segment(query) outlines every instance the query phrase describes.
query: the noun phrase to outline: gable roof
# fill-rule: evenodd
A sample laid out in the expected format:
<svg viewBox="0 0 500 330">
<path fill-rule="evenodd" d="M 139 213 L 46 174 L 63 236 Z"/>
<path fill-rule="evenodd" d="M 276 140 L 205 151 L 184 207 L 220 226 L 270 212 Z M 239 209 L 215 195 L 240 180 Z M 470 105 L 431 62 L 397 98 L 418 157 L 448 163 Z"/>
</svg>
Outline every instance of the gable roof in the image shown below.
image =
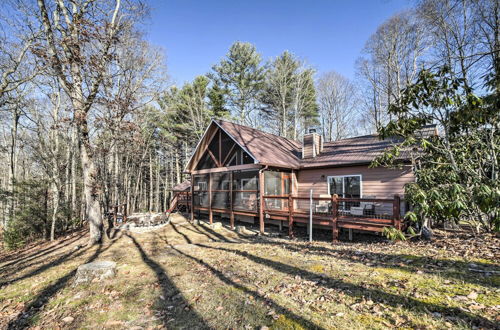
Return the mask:
<svg viewBox="0 0 500 330">
<path fill-rule="evenodd" d="M 378 135 L 366 135 L 330 142 L 324 142 L 323 149 L 320 154 L 313 158 L 302 159 L 302 144 L 297 141 L 272 134 L 257 129 L 223 120 L 212 120 L 196 149 L 186 168 L 193 168 L 192 162 L 197 162 L 195 155 L 200 154 L 204 150 L 198 150 L 200 146 L 207 145 L 215 129 L 220 128 L 227 134 L 254 159 L 255 163 L 260 164 L 294 169 L 324 167 L 336 167 L 369 164 L 377 157 L 383 154 L 386 149 L 402 141 L 397 138 L 380 139 Z M 437 134 L 436 125 L 427 125 L 421 131 L 422 136 L 429 136 Z M 410 154 L 409 150 L 402 150 L 399 157 L 402 160 L 409 159 Z"/>
<path fill-rule="evenodd" d="M 301 145 L 299 142 L 249 127 L 222 120 L 217 120 L 216 123 L 231 137 L 242 147 L 252 155 L 257 162 L 265 165 L 282 166 L 288 168 L 296 168 L 300 167 Z"/>
</svg>

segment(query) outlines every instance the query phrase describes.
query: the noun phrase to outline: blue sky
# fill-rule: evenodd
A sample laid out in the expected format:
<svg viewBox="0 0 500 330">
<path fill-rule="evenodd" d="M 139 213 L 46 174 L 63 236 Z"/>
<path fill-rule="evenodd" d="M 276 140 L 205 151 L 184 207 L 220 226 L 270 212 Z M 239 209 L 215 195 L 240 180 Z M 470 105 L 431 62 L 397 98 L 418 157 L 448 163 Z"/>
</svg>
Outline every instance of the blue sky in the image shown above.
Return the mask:
<svg viewBox="0 0 500 330">
<path fill-rule="evenodd" d="M 150 4 L 152 8 L 151 17 L 146 27 L 148 38 L 153 44 L 163 47 L 166 52 L 168 71 L 173 82 L 180 85 L 198 75 L 205 73 L 226 54 L 231 44 L 236 41 L 246 41 L 254 44 L 265 60 L 278 55 L 285 50 L 289 50 L 306 61 L 320 73 L 334 70 L 350 78 L 355 78 L 355 62 L 363 48 L 366 41 L 382 22 L 394 14 L 409 8 L 413 3 L 409 0 L 329 0 L 287 0 L 249 0 L 245 1 L 231 0 L 152 0 Z"/>
</svg>

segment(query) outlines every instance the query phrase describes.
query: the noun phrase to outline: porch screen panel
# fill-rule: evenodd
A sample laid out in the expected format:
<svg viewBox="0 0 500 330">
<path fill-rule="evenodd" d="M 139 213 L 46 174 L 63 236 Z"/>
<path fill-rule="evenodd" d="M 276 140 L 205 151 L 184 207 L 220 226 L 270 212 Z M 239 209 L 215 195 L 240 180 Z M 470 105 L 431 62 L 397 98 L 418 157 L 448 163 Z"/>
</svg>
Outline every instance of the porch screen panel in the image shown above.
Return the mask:
<svg viewBox="0 0 500 330">
<path fill-rule="evenodd" d="M 239 172 L 234 172 L 233 177 L 233 209 L 238 210 L 245 211 L 249 211 L 256 212 L 258 208 L 258 171 L 243 171 Z"/>
<path fill-rule="evenodd" d="M 208 182 L 209 178 L 207 174 L 203 175 L 195 175 L 193 181 L 194 190 L 193 192 L 194 206 L 203 207 L 208 207 L 209 198 L 208 197 Z"/>
<path fill-rule="evenodd" d="M 212 174 L 211 180 L 212 184 L 212 208 L 225 209 L 230 209 L 230 200 L 229 196 L 230 192 L 230 176 L 229 172 L 224 172 L 222 173 L 216 173 Z"/>
</svg>

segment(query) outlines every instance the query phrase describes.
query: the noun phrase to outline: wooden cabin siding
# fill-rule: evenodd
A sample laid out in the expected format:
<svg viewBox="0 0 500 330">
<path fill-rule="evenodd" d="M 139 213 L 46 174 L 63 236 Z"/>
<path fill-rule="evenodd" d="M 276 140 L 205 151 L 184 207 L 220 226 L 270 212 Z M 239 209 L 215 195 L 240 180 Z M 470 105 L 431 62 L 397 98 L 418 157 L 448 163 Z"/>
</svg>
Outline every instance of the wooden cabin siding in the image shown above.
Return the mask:
<svg viewBox="0 0 500 330">
<path fill-rule="evenodd" d="M 395 194 L 404 195 L 404 184 L 414 181 L 414 176 L 411 170 L 410 166 L 406 166 L 402 169 L 390 169 L 381 167 L 375 168 L 370 168 L 366 165 L 362 166 L 356 166 L 336 168 L 326 168 L 301 170 L 297 172 L 298 192 L 298 196 L 308 196 L 310 189 L 313 189 L 313 195 L 328 194 L 328 190 L 327 177 L 341 175 L 362 175 L 362 192 L 363 196 L 373 196 L 377 198 L 392 198 Z"/>
</svg>

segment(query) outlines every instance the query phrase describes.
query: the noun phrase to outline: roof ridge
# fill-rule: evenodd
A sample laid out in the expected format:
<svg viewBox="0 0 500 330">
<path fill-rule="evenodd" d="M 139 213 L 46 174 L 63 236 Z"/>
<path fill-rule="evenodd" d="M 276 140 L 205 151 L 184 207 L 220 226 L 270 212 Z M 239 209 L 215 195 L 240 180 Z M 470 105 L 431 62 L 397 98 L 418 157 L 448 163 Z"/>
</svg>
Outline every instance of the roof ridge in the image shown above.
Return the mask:
<svg viewBox="0 0 500 330">
<path fill-rule="evenodd" d="M 262 133 L 266 134 L 271 135 L 278 138 L 285 139 L 292 142 L 299 143 L 301 142 L 290 138 L 285 137 L 272 133 L 265 131 L 261 129 L 256 128 L 241 124 L 237 123 L 236 122 L 224 119 L 213 119 L 217 121 L 222 121 L 235 125 L 251 129 L 256 130 Z"/>
</svg>

